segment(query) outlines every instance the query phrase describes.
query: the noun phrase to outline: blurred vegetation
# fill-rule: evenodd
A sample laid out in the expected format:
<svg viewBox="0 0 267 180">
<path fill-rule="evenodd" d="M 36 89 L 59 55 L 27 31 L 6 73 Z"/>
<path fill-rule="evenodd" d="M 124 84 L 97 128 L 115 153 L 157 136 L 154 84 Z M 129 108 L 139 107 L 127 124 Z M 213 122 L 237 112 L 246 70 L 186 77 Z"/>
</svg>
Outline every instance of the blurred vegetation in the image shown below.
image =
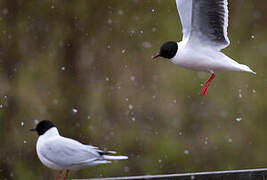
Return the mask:
<svg viewBox="0 0 267 180">
<path fill-rule="evenodd" d="M 153 62 L 150 57 L 156 53 L 163 42 L 169 40 L 181 41 L 181 27 L 174 0 L 104 0 L 41 0 L 0 0 L 0 179 L 52 179 L 57 172 L 43 166 L 38 159 L 35 149 L 37 135 L 28 131 L 38 120 L 47 119 L 51 120 L 57 125 L 61 135 L 74 138 L 84 143 L 95 145 L 117 151 L 121 154 L 129 156 L 129 160 L 85 169 L 71 173 L 72 178 L 100 177 L 151 174 L 266 167 L 267 163 L 266 153 L 267 121 L 267 90 L 266 60 L 267 54 L 267 5 L 265 1 L 229 0 L 230 18 L 228 31 L 231 44 L 224 52 L 237 61 L 248 65 L 257 72 L 256 76 L 247 73 L 235 72 L 218 73 L 214 82 L 212 83 L 207 97 L 200 97 L 201 85 L 208 79 L 209 74 L 190 71 L 178 67 L 163 59 Z"/>
</svg>

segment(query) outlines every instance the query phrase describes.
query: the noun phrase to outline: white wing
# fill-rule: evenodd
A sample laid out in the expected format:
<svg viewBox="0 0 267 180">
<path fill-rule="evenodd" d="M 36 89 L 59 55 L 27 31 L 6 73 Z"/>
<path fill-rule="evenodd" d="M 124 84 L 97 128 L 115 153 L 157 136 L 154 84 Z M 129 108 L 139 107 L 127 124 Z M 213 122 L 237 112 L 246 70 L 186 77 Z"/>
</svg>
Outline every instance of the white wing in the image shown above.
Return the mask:
<svg viewBox="0 0 267 180">
<path fill-rule="evenodd" d="M 96 147 L 82 144 L 77 141 L 67 138 L 61 137 L 57 137 L 55 138 L 51 138 L 51 140 L 47 140 L 42 146 L 40 149 L 40 153 L 48 160 L 54 163 L 55 164 L 62 166 L 67 166 L 81 164 L 87 164 L 96 160 L 102 159 L 100 154 L 97 151 L 99 150 Z"/>
<path fill-rule="evenodd" d="M 188 39 L 190 34 L 191 28 L 192 11 L 192 0 L 176 0 L 176 3 L 178 11 L 180 17 L 181 23 L 183 27 L 183 40 L 184 40 Z"/>
<path fill-rule="evenodd" d="M 188 38 L 188 44 L 193 45 L 209 46 L 217 50 L 220 50 L 228 46 L 230 42 L 227 35 L 228 19 L 228 10 L 227 6 L 228 4 L 227 0 L 188 0 L 191 2 L 184 2 L 187 0 L 176 0 L 176 1 L 183 26 L 183 29 L 185 38 L 189 37 Z M 189 22 L 188 17 L 191 17 L 191 21 Z M 190 9 L 190 4 L 191 6 L 191 12 Z M 181 6 L 179 9 L 179 4 Z M 184 7 L 186 9 L 181 9 Z"/>
</svg>

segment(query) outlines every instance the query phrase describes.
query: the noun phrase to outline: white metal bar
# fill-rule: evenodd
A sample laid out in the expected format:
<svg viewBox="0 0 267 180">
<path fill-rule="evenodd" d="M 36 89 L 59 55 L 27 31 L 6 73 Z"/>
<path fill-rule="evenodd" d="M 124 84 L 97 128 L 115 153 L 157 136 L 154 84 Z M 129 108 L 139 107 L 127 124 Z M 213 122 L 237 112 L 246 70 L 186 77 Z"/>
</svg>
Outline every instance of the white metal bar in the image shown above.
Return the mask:
<svg viewBox="0 0 267 180">
<path fill-rule="evenodd" d="M 190 180 L 190 179 L 194 180 L 201 179 L 210 179 L 208 180 L 214 179 L 218 179 L 217 176 L 220 179 L 235 180 L 267 180 L 267 168 L 261 168 L 257 169 L 253 169 L 235 170 L 218 171 L 206 172 L 186 173 L 182 174 L 176 174 L 156 175 L 149 175 L 139 176 L 119 177 L 102 178 L 82 179 L 78 179 L 81 180 L 139 180 L 146 179 L 144 180 L 151 179 L 177 179 L 181 180 L 185 179 Z"/>
</svg>

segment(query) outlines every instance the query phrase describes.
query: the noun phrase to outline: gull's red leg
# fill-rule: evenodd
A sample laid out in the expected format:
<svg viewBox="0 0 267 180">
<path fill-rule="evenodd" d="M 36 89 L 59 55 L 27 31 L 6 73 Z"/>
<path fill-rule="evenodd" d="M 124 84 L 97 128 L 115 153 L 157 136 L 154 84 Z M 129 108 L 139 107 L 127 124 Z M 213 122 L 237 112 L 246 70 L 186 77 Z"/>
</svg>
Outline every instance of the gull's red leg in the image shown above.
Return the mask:
<svg viewBox="0 0 267 180">
<path fill-rule="evenodd" d="M 207 95 L 208 89 L 209 86 L 212 81 L 215 77 L 215 74 L 212 74 L 208 81 L 206 82 L 203 88 L 201 95 L 203 96 Z"/>
<path fill-rule="evenodd" d="M 63 180 L 67 180 L 66 179 L 69 173 L 69 169 L 68 171 L 67 169 L 64 177 Z"/>
<path fill-rule="evenodd" d="M 58 171 L 58 174 L 56 175 L 55 180 L 59 180 L 59 179 L 61 176 L 63 171 L 62 170 Z"/>
</svg>

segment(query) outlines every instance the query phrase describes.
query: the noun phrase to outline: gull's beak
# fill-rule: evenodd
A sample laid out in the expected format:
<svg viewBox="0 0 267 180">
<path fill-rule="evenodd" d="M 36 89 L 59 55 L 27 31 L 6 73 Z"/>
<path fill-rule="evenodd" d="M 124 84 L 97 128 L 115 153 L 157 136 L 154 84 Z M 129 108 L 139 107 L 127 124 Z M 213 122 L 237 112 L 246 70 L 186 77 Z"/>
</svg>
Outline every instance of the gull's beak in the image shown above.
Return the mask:
<svg viewBox="0 0 267 180">
<path fill-rule="evenodd" d="M 158 54 L 152 57 L 152 59 L 155 59 L 161 56 L 159 52 Z"/>
<path fill-rule="evenodd" d="M 32 129 L 28 129 L 31 131 L 36 131 L 36 128 L 30 128 Z"/>
</svg>

